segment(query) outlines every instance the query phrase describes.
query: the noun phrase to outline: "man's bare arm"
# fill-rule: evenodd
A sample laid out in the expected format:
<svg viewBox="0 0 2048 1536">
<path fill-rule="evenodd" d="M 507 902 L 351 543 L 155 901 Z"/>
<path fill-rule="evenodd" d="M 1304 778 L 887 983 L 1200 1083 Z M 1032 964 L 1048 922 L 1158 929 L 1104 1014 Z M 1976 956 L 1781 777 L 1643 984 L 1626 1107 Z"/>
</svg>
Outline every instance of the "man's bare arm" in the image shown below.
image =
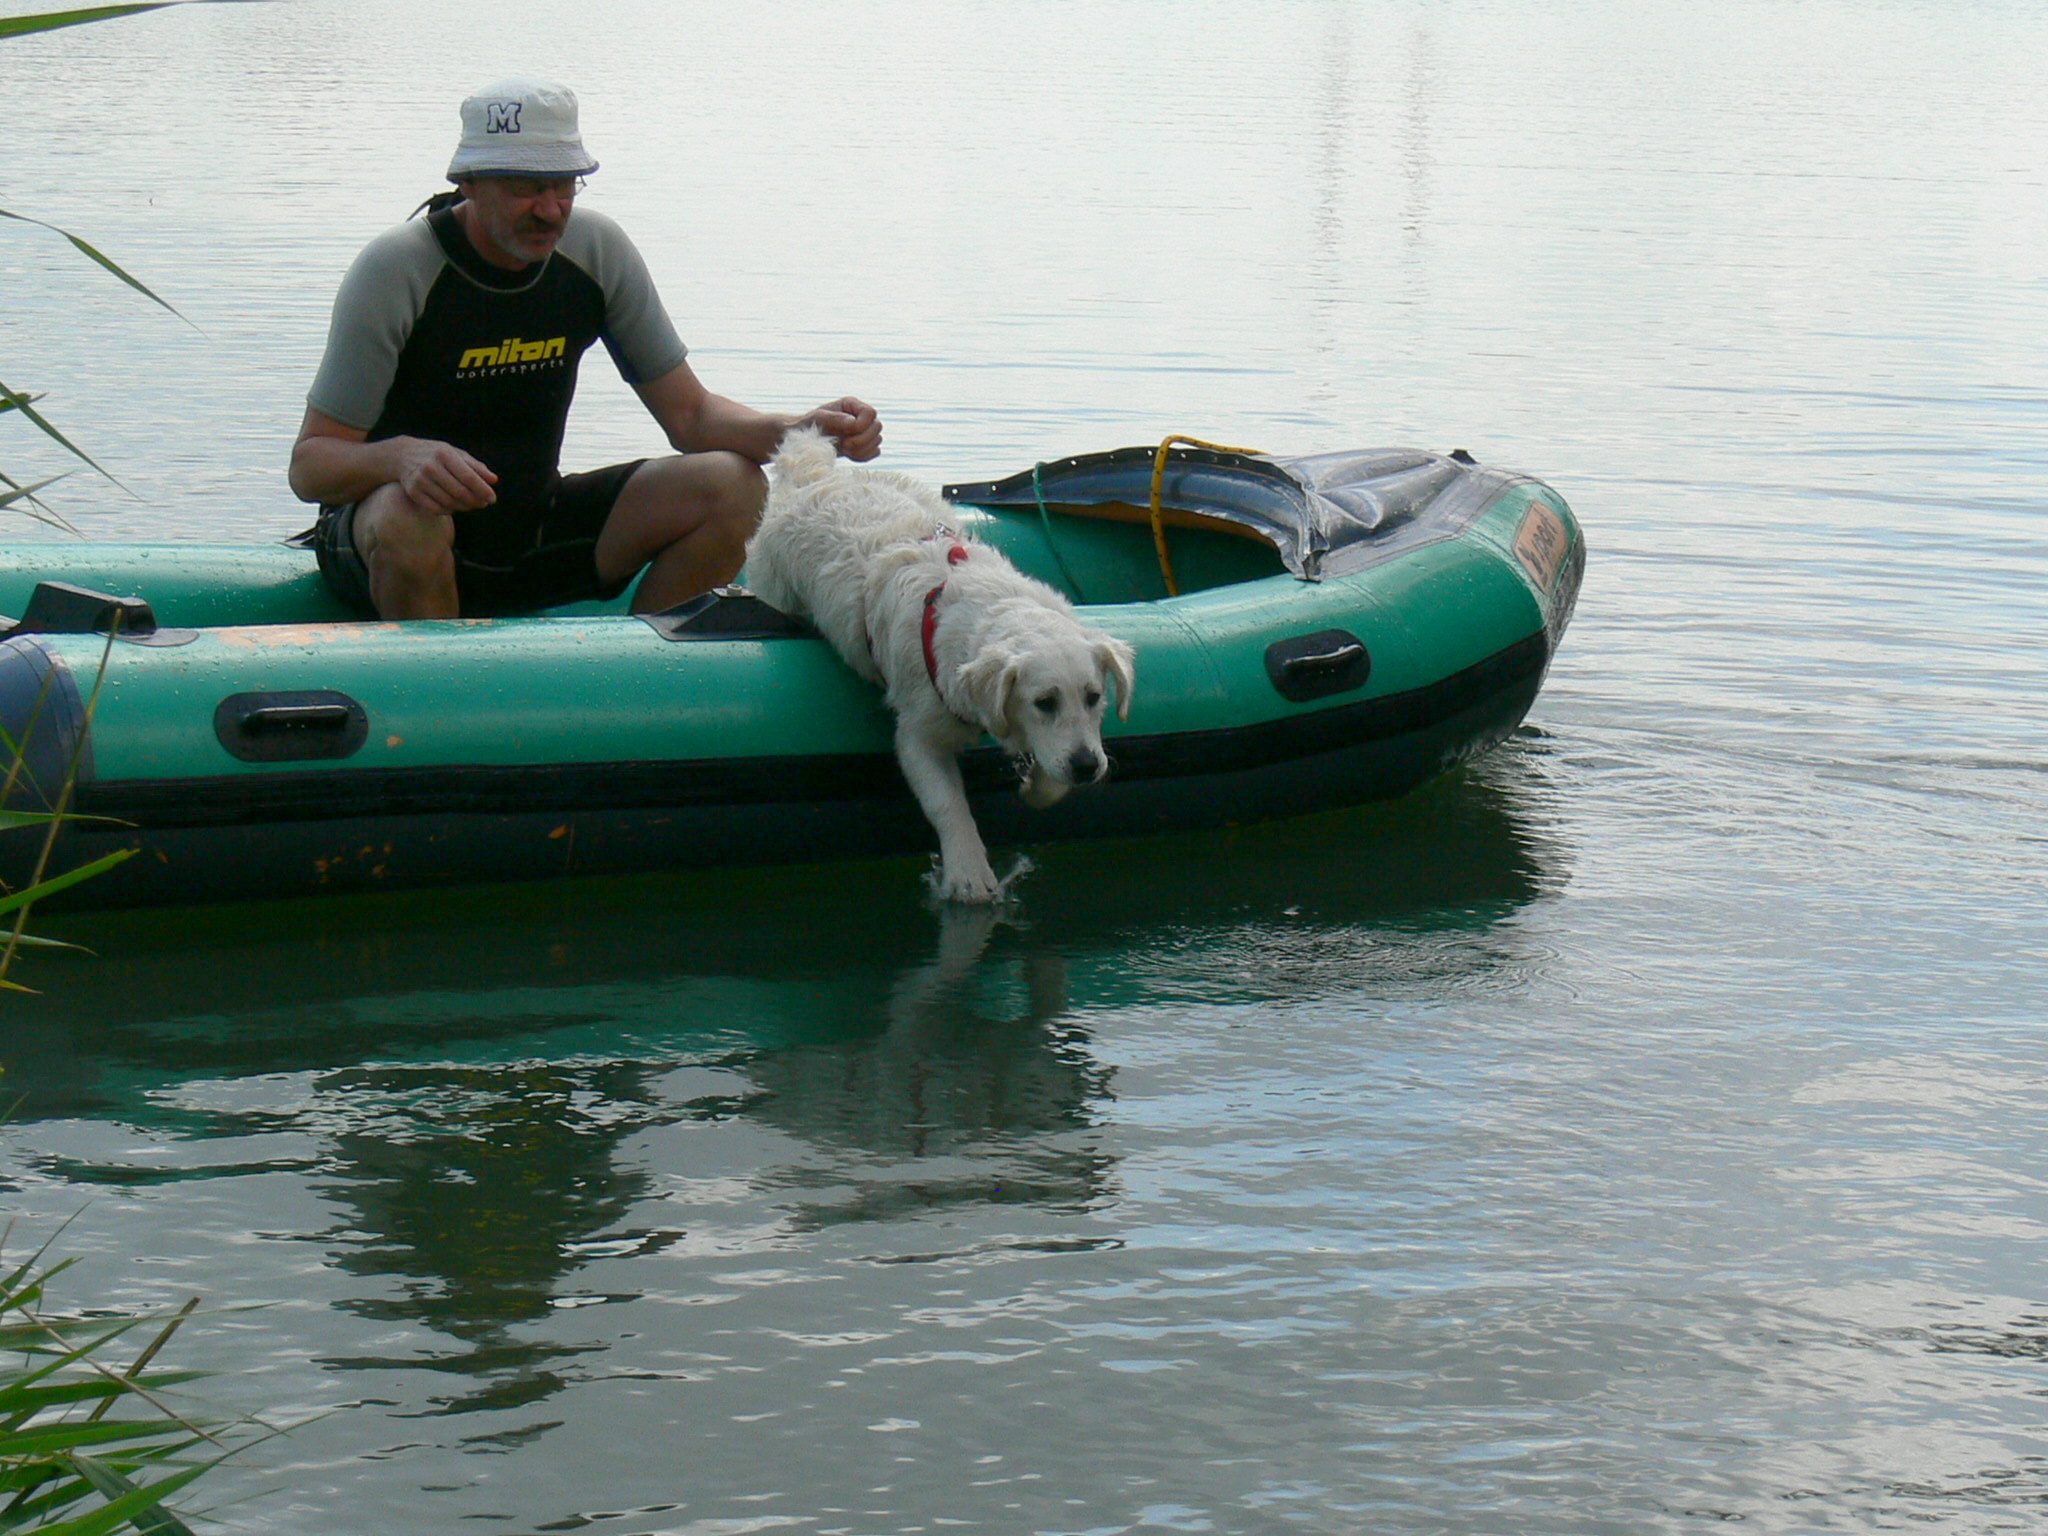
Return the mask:
<svg viewBox="0 0 2048 1536">
<path fill-rule="evenodd" d="M 676 451 L 684 453 L 723 450 L 738 453 L 760 464 L 769 460 L 785 432 L 798 425 L 816 425 L 839 441 L 841 453 L 850 458 L 863 461 L 876 457 L 881 445 L 881 425 L 873 407 L 849 396 L 799 416 L 761 412 L 708 391 L 686 362 L 660 377 L 635 388 Z"/>
<path fill-rule="evenodd" d="M 401 436 L 368 443 L 366 434 L 308 406 L 292 455 L 288 479 L 294 493 L 305 501 L 329 504 L 359 501 L 384 484 L 396 483 L 419 505 L 447 513 L 491 505 L 495 500 L 496 475 L 476 458 L 444 442 Z"/>
</svg>

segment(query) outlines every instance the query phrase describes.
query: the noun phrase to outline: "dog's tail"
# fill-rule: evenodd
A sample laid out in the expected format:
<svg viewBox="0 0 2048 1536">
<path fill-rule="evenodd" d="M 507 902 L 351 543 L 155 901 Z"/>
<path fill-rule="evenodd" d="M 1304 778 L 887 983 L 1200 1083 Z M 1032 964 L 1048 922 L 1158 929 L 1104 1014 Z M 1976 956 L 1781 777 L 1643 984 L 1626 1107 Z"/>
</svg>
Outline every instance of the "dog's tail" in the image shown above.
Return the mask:
<svg viewBox="0 0 2048 1536">
<path fill-rule="evenodd" d="M 837 442 L 815 426 L 804 426 L 793 429 L 784 435 L 771 463 L 779 478 L 789 484 L 799 486 L 812 484 L 823 479 L 833 470 L 838 454 Z"/>
</svg>

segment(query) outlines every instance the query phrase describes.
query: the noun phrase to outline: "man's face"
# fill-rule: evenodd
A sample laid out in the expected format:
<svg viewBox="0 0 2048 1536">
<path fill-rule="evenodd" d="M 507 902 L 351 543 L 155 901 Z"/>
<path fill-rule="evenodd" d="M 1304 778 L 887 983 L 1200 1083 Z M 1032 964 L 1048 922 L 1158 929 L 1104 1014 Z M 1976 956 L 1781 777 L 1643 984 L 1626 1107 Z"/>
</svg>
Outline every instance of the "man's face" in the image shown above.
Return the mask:
<svg viewBox="0 0 2048 1536">
<path fill-rule="evenodd" d="M 546 259 L 557 245 L 568 221 L 579 186 L 579 178 L 576 177 L 476 176 L 458 184 L 473 213 L 469 231 L 481 254 L 495 265 L 515 269 Z"/>
</svg>

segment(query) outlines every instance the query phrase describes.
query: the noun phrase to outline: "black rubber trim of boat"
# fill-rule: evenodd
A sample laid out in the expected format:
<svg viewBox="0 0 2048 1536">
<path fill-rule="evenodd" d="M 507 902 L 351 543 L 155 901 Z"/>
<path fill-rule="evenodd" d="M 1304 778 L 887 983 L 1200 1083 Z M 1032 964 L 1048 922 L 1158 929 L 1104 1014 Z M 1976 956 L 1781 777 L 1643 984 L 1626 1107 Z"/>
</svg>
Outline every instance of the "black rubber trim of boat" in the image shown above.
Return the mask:
<svg viewBox="0 0 2048 1536">
<path fill-rule="evenodd" d="M 401 816 L 548 813 L 640 807 L 842 802 L 902 798 L 908 794 L 893 755 L 883 752 L 678 761 L 667 760 L 526 765 L 447 765 L 407 769 L 352 769 L 109 781 L 79 785 L 75 798 L 80 813 L 120 818 L 140 829 Z M 1112 776 L 1123 783 L 1233 772 L 1301 759 L 1367 742 L 1417 733 L 1541 676 L 1550 654 L 1546 636 L 1540 631 L 1452 675 L 1422 688 L 1258 723 L 1207 730 L 1111 738 Z M 970 791 L 991 792 L 1015 785 L 1014 769 L 991 747 L 967 753 L 961 761 Z"/>
<path fill-rule="evenodd" d="M 809 625 L 776 609 L 757 596 L 738 587 L 724 587 L 700 595 L 663 611 L 636 615 L 666 640 L 673 642 L 814 638 L 817 632 Z"/>
<path fill-rule="evenodd" d="M 149 603 L 139 596 L 120 596 L 58 580 L 43 580 L 35 588 L 19 621 L 0 620 L 6 627 L 4 637 L 32 634 L 109 634 L 126 643 L 149 646 L 180 646 L 197 639 L 197 630 L 161 628 Z"/>
</svg>

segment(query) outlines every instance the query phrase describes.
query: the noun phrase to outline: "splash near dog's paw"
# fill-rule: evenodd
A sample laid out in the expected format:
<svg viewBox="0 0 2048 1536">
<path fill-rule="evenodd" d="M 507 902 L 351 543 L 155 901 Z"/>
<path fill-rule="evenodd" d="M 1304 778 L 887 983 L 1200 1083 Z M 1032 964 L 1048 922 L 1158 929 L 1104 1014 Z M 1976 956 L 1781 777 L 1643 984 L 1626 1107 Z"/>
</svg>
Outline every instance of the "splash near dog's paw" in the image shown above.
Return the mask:
<svg viewBox="0 0 2048 1536">
<path fill-rule="evenodd" d="M 936 902 L 1004 905 L 1018 901 L 1013 888 L 1036 869 L 1028 856 L 1019 855 L 1007 874 L 995 878 L 988 888 L 959 889 L 948 883 L 942 857 L 934 853 L 923 879 L 931 898 Z"/>
<path fill-rule="evenodd" d="M 1035 866 L 1028 856 L 1019 855 L 1009 872 L 998 880 L 996 901 L 1007 902 L 1013 900 L 1013 887 L 1025 877 L 1034 871 Z"/>
</svg>

